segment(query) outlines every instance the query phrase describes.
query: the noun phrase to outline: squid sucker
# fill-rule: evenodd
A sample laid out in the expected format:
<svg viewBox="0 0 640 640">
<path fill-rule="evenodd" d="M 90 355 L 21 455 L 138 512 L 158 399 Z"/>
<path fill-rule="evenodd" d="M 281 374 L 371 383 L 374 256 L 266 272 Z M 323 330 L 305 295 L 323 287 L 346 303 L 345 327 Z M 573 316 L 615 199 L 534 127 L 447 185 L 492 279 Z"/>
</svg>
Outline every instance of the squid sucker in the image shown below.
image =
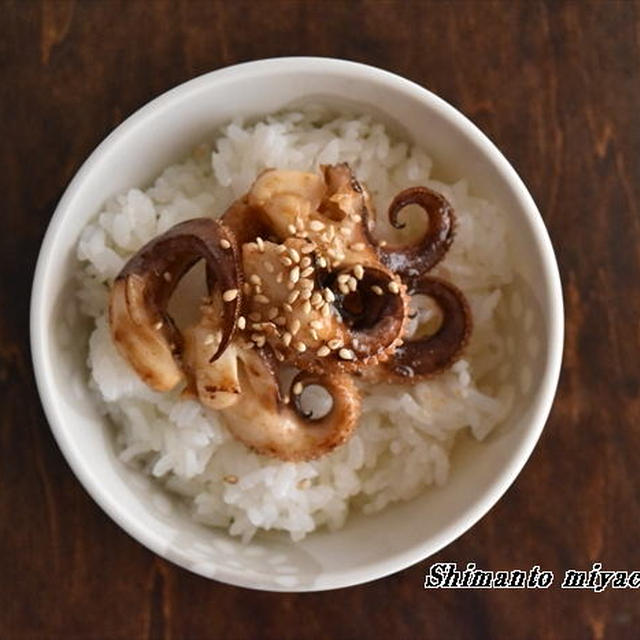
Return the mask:
<svg viewBox="0 0 640 640">
<path fill-rule="evenodd" d="M 322 166 L 319 173 L 269 169 L 261 172 L 246 195 L 234 202 L 220 219 L 199 218 L 178 224 L 142 247 L 126 264 L 111 287 L 109 310 L 111 336 L 119 351 L 146 384 L 161 392 L 180 386 L 210 409 L 219 410 L 233 436 L 258 453 L 290 461 L 315 459 L 347 441 L 359 423 L 361 399 L 357 381 L 405 383 L 434 376 L 450 367 L 460 356 L 468 342 L 472 327 L 471 311 L 460 289 L 428 273 L 445 255 L 455 238 L 455 213 L 443 196 L 425 187 L 411 187 L 397 194 L 388 209 L 389 224 L 399 229 L 402 209 L 417 204 L 428 218 L 427 230 L 417 243 L 391 246 L 376 238 L 371 197 L 346 164 Z M 166 309 L 179 280 L 200 260 L 205 261 L 207 293 L 198 322 L 181 332 Z M 430 297 L 439 306 L 443 321 L 434 334 L 414 339 L 408 333 L 411 300 L 416 294 Z M 330 396 L 331 406 L 320 413 L 304 399 L 309 388 L 320 387 Z M 294 376 L 285 391 L 281 378 Z"/>
</svg>

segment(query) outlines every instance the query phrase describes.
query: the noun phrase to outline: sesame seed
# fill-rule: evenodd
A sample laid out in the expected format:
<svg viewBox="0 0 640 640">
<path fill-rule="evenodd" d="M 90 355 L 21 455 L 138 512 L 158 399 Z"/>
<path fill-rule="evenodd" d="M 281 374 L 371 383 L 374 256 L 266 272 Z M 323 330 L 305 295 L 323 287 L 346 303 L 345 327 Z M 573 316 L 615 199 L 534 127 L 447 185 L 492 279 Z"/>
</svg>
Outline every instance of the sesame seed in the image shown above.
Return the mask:
<svg viewBox="0 0 640 640">
<path fill-rule="evenodd" d="M 390 281 L 388 284 L 388 289 L 391 293 L 398 294 L 400 290 L 400 288 L 399 284 L 395 281 Z"/>
<path fill-rule="evenodd" d="M 290 403 L 290 399 L 289 395 L 284 395 L 283 399 L 283 403 L 285 404 L 289 404 Z"/>
<path fill-rule="evenodd" d="M 268 320 L 272 320 L 274 319 L 278 316 L 279 312 L 278 308 L 274 307 L 273 307 L 271 308 L 270 308 L 267 314 L 267 316 Z"/>
<path fill-rule="evenodd" d="M 291 266 L 293 263 L 293 261 L 288 256 L 284 256 L 280 258 L 282 264 L 287 267 Z"/>
<path fill-rule="evenodd" d="M 265 248 L 263 239 L 259 236 L 257 237 L 256 238 L 256 243 L 258 247 L 258 249 L 261 253 L 264 252 Z"/>
<path fill-rule="evenodd" d="M 365 244 L 361 242 L 360 242 L 353 244 L 351 247 L 352 250 L 357 251 L 363 251 L 365 248 Z"/>
<path fill-rule="evenodd" d="M 309 225 L 309 228 L 313 231 L 319 232 L 325 229 L 325 224 L 318 220 L 312 220 Z"/>
<path fill-rule="evenodd" d="M 329 347 L 325 345 L 323 345 L 316 352 L 319 357 L 326 357 L 331 351 Z"/>
<path fill-rule="evenodd" d="M 386 240 L 382 240 L 378 243 L 380 247 L 384 247 L 388 244 Z"/>
<path fill-rule="evenodd" d="M 284 276 L 282 272 L 279 272 L 276 276 L 276 283 L 281 284 L 283 281 Z"/>
<path fill-rule="evenodd" d="M 215 336 L 212 334 L 208 334 L 204 341 L 205 346 L 206 345 L 212 345 L 215 340 Z"/>
<path fill-rule="evenodd" d="M 226 239 L 224 238 L 220 240 L 220 245 L 223 249 L 227 249 L 231 248 L 231 243 Z"/>
<path fill-rule="evenodd" d="M 307 254 L 311 253 L 315 250 L 316 246 L 314 243 L 310 242 L 301 247 L 300 252 L 303 254 Z"/>
<path fill-rule="evenodd" d="M 323 297 L 321 293 L 316 291 L 317 292 L 314 292 L 310 299 L 310 301 L 313 306 L 317 306 L 323 302 Z"/>
<path fill-rule="evenodd" d="M 336 232 L 336 230 L 334 226 L 329 226 L 327 232 L 329 239 L 329 241 L 332 241 L 334 239 Z"/>
<path fill-rule="evenodd" d="M 327 288 L 325 288 L 323 293 L 324 297 L 324 298 L 327 302 L 331 303 L 335 301 L 335 295 L 331 289 Z"/>
<path fill-rule="evenodd" d="M 288 282 L 287 283 L 287 289 L 288 291 L 292 291 L 295 287 L 295 283 L 294 283 L 290 281 Z"/>
<path fill-rule="evenodd" d="M 301 268 L 305 268 L 311 265 L 312 260 L 309 256 L 305 256 L 301 258 L 300 264 Z"/>
<path fill-rule="evenodd" d="M 314 273 L 314 268 L 311 266 L 310 266 L 306 268 L 300 274 L 302 278 L 305 278 L 309 276 Z"/>
<path fill-rule="evenodd" d="M 287 230 L 290 235 L 295 235 L 296 231 L 297 231 L 295 225 L 291 224 L 290 223 L 287 227 Z"/>
<path fill-rule="evenodd" d="M 167 271 L 166 270 L 163 274 L 163 277 L 165 281 L 170 282 L 172 278 L 171 273 Z"/>
<path fill-rule="evenodd" d="M 237 325 L 241 330 L 245 329 L 246 325 L 246 319 L 243 315 L 238 318 Z"/>
<path fill-rule="evenodd" d="M 293 311 L 293 307 L 288 303 L 284 303 L 283 305 L 283 309 L 288 312 L 290 313 Z"/>
<path fill-rule="evenodd" d="M 311 312 L 312 308 L 310 303 L 307 299 L 307 301 L 305 301 L 303 307 L 302 306 L 303 311 L 305 314 L 309 314 Z"/>
<path fill-rule="evenodd" d="M 301 323 L 299 319 L 295 318 L 294 318 L 290 325 L 290 330 L 292 335 L 294 335 L 299 331 L 301 327 Z"/>
<path fill-rule="evenodd" d="M 303 393 L 304 387 L 302 383 L 298 382 L 293 385 L 292 392 L 295 395 L 299 395 Z"/>
<path fill-rule="evenodd" d="M 364 275 L 364 269 L 362 265 L 360 264 L 356 264 L 353 269 L 354 274 L 355 276 L 358 280 L 362 280 L 362 279 Z"/>
<path fill-rule="evenodd" d="M 291 258 L 295 263 L 299 263 L 300 261 L 300 255 L 297 250 L 293 248 L 289 248 L 289 254 Z"/>
<path fill-rule="evenodd" d="M 296 264 L 291 270 L 289 274 L 289 278 L 290 282 L 295 283 L 300 279 L 300 269 Z"/>
<path fill-rule="evenodd" d="M 306 351 L 306 347 L 307 348 L 305 343 L 301 341 L 299 341 L 295 344 L 295 348 L 298 352 L 302 353 Z"/>
<path fill-rule="evenodd" d="M 334 350 L 342 347 L 344 343 L 341 339 L 336 338 L 331 340 L 327 343 L 330 349 Z"/>
<path fill-rule="evenodd" d="M 160 330 L 164 324 L 162 320 L 155 323 L 154 327 L 156 330 Z"/>
<path fill-rule="evenodd" d="M 337 278 L 337 282 L 341 284 L 344 283 L 345 283 L 349 280 L 350 276 L 349 274 L 339 274 Z"/>
<path fill-rule="evenodd" d="M 225 291 L 222 295 L 222 298 L 224 302 L 230 302 L 236 299 L 239 293 L 238 289 L 230 289 Z"/>
<path fill-rule="evenodd" d="M 313 320 L 310 322 L 310 326 L 315 329 L 322 329 L 323 325 L 323 322 L 319 320 Z"/>
<path fill-rule="evenodd" d="M 301 294 L 300 295 L 300 299 L 304 301 L 309 300 L 312 296 L 312 290 L 307 288 L 307 289 L 302 290 Z"/>
<path fill-rule="evenodd" d="M 248 282 L 244 282 L 243 285 L 243 291 L 245 295 L 249 295 L 251 292 L 251 288 L 249 283 Z"/>
<path fill-rule="evenodd" d="M 275 269 L 272 263 L 270 262 L 266 262 L 264 266 L 266 271 L 269 273 L 274 273 Z"/>
<path fill-rule="evenodd" d="M 304 222 L 300 216 L 298 214 L 295 219 L 295 224 L 298 230 L 303 230 L 304 228 Z"/>
<path fill-rule="evenodd" d="M 255 274 L 252 274 L 249 279 L 249 281 L 253 284 L 258 285 L 262 285 L 262 280 L 259 275 Z"/>
<path fill-rule="evenodd" d="M 224 481 L 227 483 L 231 484 L 235 484 L 239 481 L 237 476 L 232 474 L 229 474 L 224 476 Z"/>
<path fill-rule="evenodd" d="M 346 237 L 350 237 L 352 233 L 352 229 L 348 227 L 341 227 L 339 231 L 341 235 L 345 236 Z"/>
<path fill-rule="evenodd" d="M 277 316 L 274 321 L 277 326 L 284 326 L 286 323 L 286 318 L 283 316 Z"/>
<path fill-rule="evenodd" d="M 351 276 L 348 281 L 347 285 L 352 292 L 356 291 L 358 282 L 357 281 L 355 277 Z"/>
<path fill-rule="evenodd" d="M 276 359 L 281 362 L 284 361 L 285 357 L 281 352 L 276 350 L 275 353 Z"/>
<path fill-rule="evenodd" d="M 331 313 L 331 309 L 330 309 L 329 305 L 325 304 L 325 305 L 321 307 L 321 312 L 324 318 L 325 317 L 329 317 Z"/>
<path fill-rule="evenodd" d="M 356 357 L 355 356 L 354 352 L 352 350 L 345 348 L 341 348 L 338 353 L 339 357 L 345 360 L 352 360 Z"/>
<path fill-rule="evenodd" d="M 266 340 L 265 336 L 260 336 L 256 342 L 256 346 L 260 348 L 264 346 L 266 342 Z"/>
<path fill-rule="evenodd" d="M 286 301 L 290 304 L 296 303 L 295 302 L 298 298 L 300 294 L 300 290 L 294 290 L 288 296 Z"/>
<path fill-rule="evenodd" d="M 343 295 L 348 295 L 350 292 L 350 290 L 347 284 L 345 283 L 340 283 L 338 288 Z"/>
<path fill-rule="evenodd" d="M 355 214 L 352 218 L 354 222 L 359 223 L 362 221 L 362 216 L 358 215 L 360 214 Z"/>
<path fill-rule="evenodd" d="M 254 296 L 254 301 L 260 304 L 269 304 L 270 300 L 265 295 L 261 294 Z"/>
<path fill-rule="evenodd" d="M 314 283 L 312 280 L 308 279 L 301 279 L 298 284 L 298 287 L 302 289 L 313 289 L 314 287 Z"/>
<path fill-rule="evenodd" d="M 260 285 L 254 285 L 254 293 L 257 294 L 261 294 L 262 292 L 262 286 Z"/>
<path fill-rule="evenodd" d="M 286 246 L 282 244 L 278 244 L 276 247 L 276 253 L 281 254 L 285 253 L 287 250 Z"/>
<path fill-rule="evenodd" d="M 311 329 L 310 332 L 311 337 L 315 340 L 318 340 L 319 338 L 317 331 L 315 329 Z"/>
<path fill-rule="evenodd" d="M 381 287 L 377 285 L 373 285 L 372 284 L 371 289 L 376 295 L 381 296 L 382 296 L 384 292 L 383 291 Z"/>
<path fill-rule="evenodd" d="M 249 314 L 249 319 L 254 322 L 258 322 L 260 321 L 262 317 L 260 313 L 258 312 L 253 312 Z"/>
<path fill-rule="evenodd" d="M 292 340 L 292 334 L 288 332 L 284 332 L 282 336 L 282 341 L 286 348 L 287 347 L 289 346 Z"/>
<path fill-rule="evenodd" d="M 326 268 L 327 266 L 327 262 L 325 258 L 321 256 L 319 257 L 318 257 L 316 261 L 319 267 L 320 266 L 322 268 Z"/>
</svg>

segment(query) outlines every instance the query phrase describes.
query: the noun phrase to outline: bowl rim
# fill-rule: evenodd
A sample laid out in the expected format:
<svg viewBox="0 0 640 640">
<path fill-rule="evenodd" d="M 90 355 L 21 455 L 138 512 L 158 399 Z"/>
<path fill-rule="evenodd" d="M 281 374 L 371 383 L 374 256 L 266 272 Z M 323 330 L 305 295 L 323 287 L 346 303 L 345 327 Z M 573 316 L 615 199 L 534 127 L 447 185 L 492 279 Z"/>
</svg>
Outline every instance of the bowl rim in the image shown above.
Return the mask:
<svg viewBox="0 0 640 640">
<path fill-rule="evenodd" d="M 40 249 L 32 286 L 30 312 L 30 333 L 32 360 L 37 387 L 47 420 L 56 441 L 72 471 L 95 502 L 127 533 L 156 554 L 194 573 L 232 585 L 268 591 L 319 591 L 353 586 L 385 577 L 426 559 L 461 536 L 489 512 L 514 481 L 528 460 L 542 432 L 551 409 L 560 374 L 564 335 L 564 310 L 559 270 L 548 233 L 539 210 L 519 175 L 489 138 L 470 120 L 451 105 L 424 87 L 391 72 L 361 63 L 329 57 L 279 57 L 241 63 L 206 73 L 178 85 L 146 103 L 123 121 L 96 147 L 74 175 L 61 198 L 50 221 Z M 548 329 L 545 369 L 537 395 L 531 405 L 531 418 L 519 447 L 511 453 L 508 462 L 492 482 L 485 495 L 435 536 L 417 545 L 361 567 L 322 574 L 314 584 L 291 588 L 255 583 L 238 571 L 219 569 L 213 577 L 183 561 L 179 555 L 169 554 L 166 540 L 118 504 L 92 475 L 88 463 L 83 461 L 63 423 L 63 416 L 49 381 L 53 378 L 47 351 L 47 336 L 43 302 L 50 287 L 47 268 L 66 218 L 83 181 L 102 157 L 115 147 L 153 112 L 169 108 L 173 103 L 187 100 L 211 84 L 239 75 L 265 74 L 278 75 L 300 70 L 356 77 L 385 85 L 392 91 L 402 93 L 426 103 L 474 142 L 512 191 L 532 230 L 543 265 L 542 279 L 547 283 L 546 298 Z"/>
</svg>

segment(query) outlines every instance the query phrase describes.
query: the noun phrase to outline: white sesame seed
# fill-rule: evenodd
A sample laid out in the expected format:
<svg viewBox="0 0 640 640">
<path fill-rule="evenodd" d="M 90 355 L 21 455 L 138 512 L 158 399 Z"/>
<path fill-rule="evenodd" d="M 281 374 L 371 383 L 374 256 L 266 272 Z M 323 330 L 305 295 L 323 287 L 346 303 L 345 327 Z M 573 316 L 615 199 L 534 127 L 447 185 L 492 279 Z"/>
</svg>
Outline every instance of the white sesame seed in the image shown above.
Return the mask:
<svg viewBox="0 0 640 640">
<path fill-rule="evenodd" d="M 343 295 L 348 295 L 350 292 L 350 290 L 347 284 L 345 283 L 340 283 L 338 287 L 340 291 Z"/>
<path fill-rule="evenodd" d="M 294 335 L 299 331 L 301 327 L 301 323 L 299 319 L 295 318 L 294 318 L 290 325 L 290 330 L 292 335 Z"/>
<path fill-rule="evenodd" d="M 325 305 L 321 307 L 321 312 L 324 318 L 325 317 L 329 317 L 331 313 L 331 309 L 328 304 L 325 304 Z"/>
<path fill-rule="evenodd" d="M 354 214 L 352 218 L 354 222 L 359 223 L 362 221 L 362 217 L 358 214 Z"/>
<path fill-rule="evenodd" d="M 304 228 L 304 222 L 300 216 L 298 214 L 295 219 L 295 224 L 298 230 L 303 230 Z"/>
<path fill-rule="evenodd" d="M 312 308 L 310 303 L 308 300 L 304 302 L 302 309 L 305 314 L 309 314 L 311 312 Z"/>
<path fill-rule="evenodd" d="M 258 285 L 262 285 L 262 280 L 259 275 L 255 274 L 253 274 L 249 277 L 249 281 L 253 284 Z"/>
<path fill-rule="evenodd" d="M 307 288 L 301 291 L 300 299 L 304 301 L 309 300 L 312 296 L 312 290 Z"/>
<path fill-rule="evenodd" d="M 290 281 L 288 281 L 286 286 L 288 291 L 291 291 L 295 288 L 296 284 Z"/>
<path fill-rule="evenodd" d="M 352 250 L 357 251 L 363 251 L 365 248 L 365 244 L 361 242 L 360 242 L 353 244 L 351 247 Z"/>
<path fill-rule="evenodd" d="M 286 246 L 282 244 L 278 244 L 276 247 L 276 253 L 281 254 L 285 253 L 287 250 Z"/>
<path fill-rule="evenodd" d="M 286 323 L 286 318 L 283 316 L 277 316 L 274 321 L 277 326 L 284 326 Z"/>
<path fill-rule="evenodd" d="M 345 348 L 341 348 L 338 353 L 339 357 L 345 360 L 352 360 L 356 357 L 355 356 L 354 352 L 352 350 Z"/>
<path fill-rule="evenodd" d="M 171 273 L 167 271 L 165 271 L 163 275 L 164 280 L 168 282 L 170 282 L 172 278 Z"/>
<path fill-rule="evenodd" d="M 284 274 L 281 272 L 279 272 L 276 276 L 276 283 L 280 284 L 281 283 L 283 282 Z"/>
<path fill-rule="evenodd" d="M 382 296 L 384 292 L 383 291 L 381 287 L 377 285 L 373 285 L 372 284 L 371 289 L 376 295 L 381 296 Z"/>
<path fill-rule="evenodd" d="M 312 220 L 309 225 L 309 228 L 313 231 L 319 232 L 325 229 L 325 224 L 318 220 Z"/>
<path fill-rule="evenodd" d="M 384 247 L 388 244 L 386 240 L 382 240 L 378 243 L 380 247 Z"/>
<path fill-rule="evenodd" d="M 310 322 L 310 326 L 315 329 L 322 329 L 323 325 L 323 322 L 319 320 L 313 320 Z"/>
<path fill-rule="evenodd" d="M 241 330 L 245 329 L 246 325 L 246 319 L 243 315 L 238 318 L 237 325 Z"/>
<path fill-rule="evenodd" d="M 311 329 L 310 332 L 311 337 L 315 340 L 318 340 L 319 338 L 317 331 L 315 329 Z"/>
<path fill-rule="evenodd" d="M 391 293 L 398 294 L 400 290 L 400 288 L 399 284 L 395 281 L 390 281 L 388 284 L 388 289 Z"/>
<path fill-rule="evenodd" d="M 212 334 L 208 334 L 204 341 L 204 342 L 205 345 L 209 345 L 213 344 L 215 340 L 215 336 Z"/>
<path fill-rule="evenodd" d="M 264 252 L 265 248 L 263 239 L 259 236 L 257 237 L 256 238 L 256 243 L 258 247 L 258 249 L 261 253 Z"/>
<path fill-rule="evenodd" d="M 297 231 L 295 225 L 291 224 L 290 223 L 287 227 L 287 232 L 291 235 L 295 235 L 296 231 Z"/>
<path fill-rule="evenodd" d="M 296 264 L 291 270 L 289 274 L 289 278 L 290 282 L 295 283 L 300 279 L 300 269 Z"/>
<path fill-rule="evenodd" d="M 301 353 L 305 352 L 307 347 L 305 343 L 301 341 L 297 341 L 299 342 L 296 342 L 295 347 L 296 350 Z"/>
<path fill-rule="evenodd" d="M 290 304 L 296 303 L 295 302 L 298 298 L 300 294 L 300 290 L 294 290 L 288 296 L 286 301 Z"/>
<path fill-rule="evenodd" d="M 232 474 L 229 474 L 224 476 L 224 482 L 231 484 L 235 484 L 239 481 L 237 476 Z"/>
<path fill-rule="evenodd" d="M 303 254 L 307 254 L 311 253 L 315 250 L 316 246 L 315 243 L 309 242 L 311 243 L 307 243 L 301 247 L 300 252 Z"/>
<path fill-rule="evenodd" d="M 231 243 L 226 239 L 224 238 L 220 240 L 220 245 L 223 249 L 227 249 L 231 248 Z"/>
<path fill-rule="evenodd" d="M 300 263 L 301 268 L 305 268 L 311 265 L 312 260 L 311 259 L 308 255 L 303 257 L 302 256 Z"/>
<path fill-rule="evenodd" d="M 314 292 L 310 299 L 310 301 L 313 306 L 317 306 L 321 304 L 323 301 L 323 297 L 321 293 L 316 291 L 317 292 Z"/>
<path fill-rule="evenodd" d="M 261 294 L 262 292 L 262 287 L 263 286 L 255 284 L 257 285 L 254 285 L 254 293 L 257 294 Z"/>
<path fill-rule="evenodd" d="M 324 297 L 324 298 L 327 302 L 331 303 L 335 301 L 335 295 L 331 289 L 327 288 L 325 288 L 323 293 Z"/>
<path fill-rule="evenodd" d="M 162 320 L 160 321 L 159 321 L 154 324 L 154 328 L 157 330 L 160 330 L 164 324 Z"/>
<path fill-rule="evenodd" d="M 360 264 L 356 264 L 353 269 L 353 272 L 355 276 L 358 280 L 362 280 L 362 279 L 364 275 L 364 269 L 362 265 Z"/>
<path fill-rule="evenodd" d="M 348 281 L 347 285 L 352 292 L 357 290 L 358 282 L 355 277 L 351 276 Z"/>
<path fill-rule="evenodd" d="M 254 301 L 260 304 L 269 304 L 270 302 L 269 298 L 262 294 L 261 294 L 254 296 Z"/>
<path fill-rule="evenodd" d="M 293 307 L 288 303 L 284 303 L 283 305 L 283 309 L 288 312 L 290 313 L 293 311 Z"/>
<path fill-rule="evenodd" d="M 326 357 L 331 351 L 329 347 L 325 345 L 323 345 L 316 352 L 319 357 Z"/>
<path fill-rule="evenodd" d="M 271 307 L 268 312 L 267 315 L 268 320 L 272 320 L 277 317 L 279 313 L 279 309 L 275 307 Z"/>
<path fill-rule="evenodd" d="M 337 280 L 338 283 L 345 283 L 349 280 L 350 276 L 349 274 L 345 273 L 346 274 L 342 274 L 338 275 Z"/>
<path fill-rule="evenodd" d="M 341 227 L 339 231 L 341 235 L 342 235 L 348 238 L 349 237 L 350 237 L 352 233 L 352 229 L 348 227 Z"/>
<path fill-rule="evenodd" d="M 263 338 L 262 334 L 258 333 L 252 333 L 251 336 L 250 335 L 252 341 L 257 342 L 262 336 Z"/>
<path fill-rule="evenodd" d="M 266 262 L 264 265 L 265 270 L 269 273 L 274 273 L 275 269 L 272 263 L 270 262 Z"/>
<path fill-rule="evenodd" d="M 312 280 L 308 279 L 301 279 L 298 284 L 298 287 L 302 289 L 313 289 L 314 287 L 314 283 Z"/>
<path fill-rule="evenodd" d="M 256 342 L 256 346 L 260 348 L 264 346 L 266 342 L 266 340 L 265 336 L 260 336 L 258 340 Z"/>
<path fill-rule="evenodd" d="M 327 262 L 325 258 L 321 256 L 319 257 L 318 257 L 316 261 L 319 267 L 320 266 L 322 268 L 326 268 L 327 266 Z"/>
<path fill-rule="evenodd" d="M 335 338 L 336 339 L 329 340 L 328 343 L 327 343 L 330 349 L 334 350 L 338 349 L 342 347 L 344 343 L 341 339 Z"/>
<path fill-rule="evenodd" d="M 292 340 L 292 334 L 288 332 L 284 332 L 282 336 L 282 341 L 286 348 L 287 347 L 289 346 Z"/>
<path fill-rule="evenodd" d="M 285 357 L 281 352 L 276 350 L 275 353 L 276 359 L 281 362 L 284 361 Z"/>
<path fill-rule="evenodd" d="M 222 298 L 224 302 L 230 302 L 236 299 L 239 293 L 238 289 L 230 289 L 225 291 L 222 295 Z"/>
<path fill-rule="evenodd" d="M 334 226 L 329 226 L 327 230 L 329 241 L 331 241 L 334 239 L 336 232 L 336 230 Z"/>
<path fill-rule="evenodd" d="M 293 263 L 293 261 L 288 256 L 284 256 L 280 258 L 282 264 L 287 267 L 291 266 Z"/>
<path fill-rule="evenodd" d="M 304 388 L 303 384 L 300 382 L 298 382 L 293 385 L 292 389 L 292 393 L 295 395 L 299 395 L 303 393 Z"/>
<path fill-rule="evenodd" d="M 249 283 L 248 282 L 244 282 L 242 287 L 245 295 L 249 295 L 251 292 L 251 287 Z"/>
<path fill-rule="evenodd" d="M 297 250 L 293 248 L 289 248 L 289 255 L 293 261 L 293 262 L 298 263 L 300 262 L 300 255 Z"/>
<path fill-rule="evenodd" d="M 310 266 L 306 268 L 300 274 L 302 278 L 305 278 L 309 276 L 314 273 L 314 268 L 311 266 Z"/>
</svg>

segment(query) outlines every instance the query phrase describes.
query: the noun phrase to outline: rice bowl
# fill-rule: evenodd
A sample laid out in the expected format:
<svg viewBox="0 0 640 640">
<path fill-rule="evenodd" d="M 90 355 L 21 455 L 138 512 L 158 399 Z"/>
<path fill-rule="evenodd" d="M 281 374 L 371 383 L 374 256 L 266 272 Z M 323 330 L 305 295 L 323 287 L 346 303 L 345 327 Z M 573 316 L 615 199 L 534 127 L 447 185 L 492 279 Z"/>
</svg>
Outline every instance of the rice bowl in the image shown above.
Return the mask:
<svg viewBox="0 0 640 640">
<path fill-rule="evenodd" d="M 472 194 L 494 194 L 500 210 L 507 212 L 508 226 L 519 229 L 514 241 L 520 260 L 502 305 L 505 323 L 516 319 L 519 330 L 506 332 L 504 348 L 513 367 L 506 373 L 514 382 L 514 399 L 504 430 L 488 444 L 482 464 L 472 463 L 465 452 L 473 449 L 467 441 L 454 457 L 455 468 L 440 497 L 422 495 L 401 507 L 390 507 L 369 519 L 349 518 L 346 527 L 335 533 L 316 532 L 288 551 L 291 570 L 287 580 L 278 581 L 256 566 L 257 549 L 277 546 L 274 541 L 253 539 L 247 557 L 220 538 L 188 528 L 200 541 L 197 547 L 184 541 L 188 527 L 176 512 L 161 518 L 141 498 L 127 497 L 124 492 L 138 493 L 128 472 L 117 480 L 114 462 L 102 456 L 95 426 L 105 427 L 90 405 L 96 401 L 70 389 L 77 381 L 53 382 L 48 356 L 42 358 L 59 338 L 50 338 L 43 314 L 51 315 L 51 303 L 60 297 L 42 297 L 44 284 L 69 282 L 67 263 L 56 260 L 50 250 L 54 242 L 65 261 L 90 216 L 124 186 L 146 184 L 163 167 L 185 152 L 159 140 L 145 164 L 142 157 L 153 136 L 140 146 L 136 164 L 145 166 L 144 175 L 130 165 L 128 184 L 118 186 L 103 173 L 91 207 L 86 195 L 99 163 L 114 162 L 119 143 L 150 133 L 144 122 L 167 116 L 190 91 L 180 91 L 137 116 L 95 156 L 93 165 L 80 174 L 72 191 L 61 204 L 60 213 L 80 207 L 80 192 L 84 192 L 84 218 L 75 216 L 73 236 L 61 243 L 60 231 L 69 226 L 71 214 L 58 216 L 45 244 L 34 291 L 33 333 L 37 375 L 47 411 L 64 450 L 78 474 L 107 511 L 137 537 L 158 552 L 198 572 L 238 584 L 275 589 L 316 589 L 353 584 L 403 567 L 451 540 L 487 510 L 516 474 L 537 438 L 555 385 L 560 352 L 557 277 L 544 231 L 512 170 L 476 130 L 422 90 L 386 74 L 346 63 L 312 60 L 299 62 L 319 92 L 337 90 L 333 74 L 353 78 L 352 96 L 366 102 L 373 86 L 384 87 L 397 106 L 381 98 L 377 107 L 391 111 L 394 117 L 416 125 L 409 128 L 417 141 L 436 155 L 436 164 L 447 177 L 469 175 Z M 243 81 L 255 73 L 283 90 L 277 106 L 264 99 L 260 113 L 272 112 L 309 90 L 303 86 L 292 88 L 290 61 L 285 74 L 282 60 L 246 66 Z M 239 76 L 231 70 L 193 82 L 190 88 L 211 96 L 213 83 L 219 87 Z M 203 138 L 205 116 L 196 114 L 190 125 L 199 129 L 185 136 L 192 146 Z M 452 172 L 450 162 L 441 162 L 445 133 L 448 146 L 460 160 L 460 170 Z M 419 531 L 410 526 L 409 514 L 423 512 L 428 503 L 430 516 Z M 551 287 L 541 297 L 530 289 L 531 274 L 544 273 L 543 287 Z M 64 404 L 65 420 L 60 415 L 63 405 L 51 395 L 63 384 L 70 391 Z M 430 143 L 425 145 L 424 125 L 430 118 L 439 122 Z M 420 124 L 401 110 L 411 111 L 420 102 L 426 119 Z M 394 536 L 383 546 L 371 526 Z M 55 365 L 58 381 L 64 380 L 65 355 Z M 194 550 L 207 540 L 212 541 L 205 558 Z M 349 559 L 337 550 L 337 543 L 351 550 Z M 320 566 L 313 569 L 300 555 L 313 558 Z M 366 530 L 367 545 L 354 544 Z M 63 421 L 79 425 L 72 434 Z M 191 92 L 192 104 L 205 104 Z M 484 158 L 475 170 L 474 155 Z M 183 532 L 178 538 L 171 533 L 176 526 Z M 133 516 L 133 499 L 141 515 Z M 77 359 L 68 370 L 78 372 Z M 218 123 L 228 118 L 218 112 Z M 175 142 L 180 133 L 176 130 L 171 133 Z M 378 554 L 386 547 L 384 561 Z M 284 86 L 278 78 L 288 77 Z M 219 556 L 224 546 L 226 558 Z M 514 376 L 513 363 L 519 362 Z M 62 315 L 56 306 L 55 317 Z M 166 517 L 172 524 L 167 530 Z"/>
</svg>

